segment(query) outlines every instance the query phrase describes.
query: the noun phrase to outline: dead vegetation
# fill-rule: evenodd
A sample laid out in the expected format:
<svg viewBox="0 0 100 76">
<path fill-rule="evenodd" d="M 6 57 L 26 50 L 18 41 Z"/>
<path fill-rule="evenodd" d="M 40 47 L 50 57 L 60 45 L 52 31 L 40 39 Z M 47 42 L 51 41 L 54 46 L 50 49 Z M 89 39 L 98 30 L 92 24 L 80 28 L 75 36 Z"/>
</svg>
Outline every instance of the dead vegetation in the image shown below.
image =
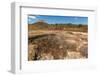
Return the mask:
<svg viewBox="0 0 100 76">
<path fill-rule="evenodd" d="M 73 59 L 88 58 L 88 43 L 87 32 L 88 28 L 87 25 L 83 25 L 81 24 L 77 25 L 73 24 L 48 24 L 42 21 L 38 21 L 40 22 L 37 22 L 33 24 L 29 24 L 28 27 L 28 59 L 29 61 L 36 60 L 48 60 L 65 59 Z"/>
<path fill-rule="evenodd" d="M 64 31 L 43 31 L 42 29 L 41 33 L 39 30 L 40 33 L 37 32 L 39 31 L 30 31 L 29 33 L 28 48 L 29 48 L 28 53 L 29 51 L 28 55 L 28 59 L 29 61 L 32 60 L 51 60 L 55 59 L 53 60 L 58 59 L 72 59 L 87 58 L 88 56 L 88 50 L 87 37 L 87 33 L 80 32 Z M 34 33 L 36 34 L 33 34 Z"/>
</svg>

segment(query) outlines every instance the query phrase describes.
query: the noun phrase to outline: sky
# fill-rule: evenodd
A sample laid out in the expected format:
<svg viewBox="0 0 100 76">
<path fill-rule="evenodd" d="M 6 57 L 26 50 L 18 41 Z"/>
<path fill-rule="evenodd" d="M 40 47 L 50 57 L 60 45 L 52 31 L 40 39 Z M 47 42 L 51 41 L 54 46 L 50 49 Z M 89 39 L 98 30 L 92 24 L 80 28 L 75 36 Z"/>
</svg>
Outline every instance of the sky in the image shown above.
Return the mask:
<svg viewBox="0 0 100 76">
<path fill-rule="evenodd" d="M 29 15 L 28 18 L 28 24 L 32 24 L 38 21 L 39 20 L 43 20 L 45 22 L 49 24 L 64 24 L 68 23 L 77 24 L 84 24 L 88 25 L 88 17 L 84 17 L 74 16 L 58 16 L 44 15 Z"/>
</svg>

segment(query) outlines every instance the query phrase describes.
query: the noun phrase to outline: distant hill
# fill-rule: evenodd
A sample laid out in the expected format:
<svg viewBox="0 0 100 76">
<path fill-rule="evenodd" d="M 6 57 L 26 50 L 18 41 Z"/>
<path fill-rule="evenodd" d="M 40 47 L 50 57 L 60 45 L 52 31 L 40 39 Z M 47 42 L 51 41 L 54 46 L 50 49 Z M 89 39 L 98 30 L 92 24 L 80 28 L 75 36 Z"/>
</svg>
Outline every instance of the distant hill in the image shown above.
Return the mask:
<svg viewBox="0 0 100 76">
<path fill-rule="evenodd" d="M 88 30 L 88 25 L 78 24 L 79 25 L 69 23 L 67 24 L 49 24 L 42 20 L 39 20 L 33 24 L 28 24 L 28 29 L 29 31 L 34 30 L 58 30 L 71 31 L 85 32 L 89 31 Z"/>
<path fill-rule="evenodd" d="M 43 29 L 48 28 L 48 25 L 50 25 L 42 20 L 40 20 L 38 21 L 33 24 L 29 24 L 28 28 L 30 29 L 28 30 L 37 29 Z"/>
</svg>

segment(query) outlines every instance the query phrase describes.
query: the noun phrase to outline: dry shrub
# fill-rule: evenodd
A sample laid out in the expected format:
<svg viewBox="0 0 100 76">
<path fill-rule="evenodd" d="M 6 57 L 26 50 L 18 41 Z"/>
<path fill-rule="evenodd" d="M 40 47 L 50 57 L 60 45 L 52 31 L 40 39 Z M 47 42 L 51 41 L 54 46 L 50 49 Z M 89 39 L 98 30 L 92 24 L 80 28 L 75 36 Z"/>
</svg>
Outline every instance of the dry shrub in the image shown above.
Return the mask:
<svg viewBox="0 0 100 76">
<path fill-rule="evenodd" d="M 44 32 L 40 34 L 29 37 L 28 43 L 29 45 L 28 44 L 29 48 L 29 54 L 28 59 L 31 60 L 46 60 L 61 59 L 67 59 L 65 58 L 72 59 L 83 58 L 87 58 L 88 56 L 88 52 L 87 48 L 88 50 L 87 41 L 87 37 L 79 32 L 78 33 L 76 32 L 64 32 L 66 31 L 58 32 L 59 31 L 55 32 L 53 31 L 49 33 L 48 34 L 46 30 L 45 32 Z M 79 35 L 81 34 L 82 36 Z M 85 39 L 82 39 L 83 38 Z"/>
<path fill-rule="evenodd" d="M 87 58 L 88 58 L 88 45 L 87 44 L 83 44 L 85 45 L 81 46 L 79 50 L 80 50 L 81 55 Z"/>
<path fill-rule="evenodd" d="M 66 57 L 67 53 L 67 48 L 69 48 L 65 45 L 67 45 L 64 39 L 63 38 L 63 37 L 58 36 L 54 34 L 50 34 L 46 35 L 40 36 L 36 38 L 32 38 L 33 42 L 32 40 L 33 45 L 37 45 L 37 47 L 35 51 L 36 51 L 37 59 L 37 60 L 42 59 L 41 57 L 43 57 L 43 54 L 47 54 L 47 56 L 50 52 L 51 56 L 53 56 L 54 59 L 64 59 L 62 58 Z M 43 58 L 48 58 L 49 57 L 45 57 Z"/>
</svg>

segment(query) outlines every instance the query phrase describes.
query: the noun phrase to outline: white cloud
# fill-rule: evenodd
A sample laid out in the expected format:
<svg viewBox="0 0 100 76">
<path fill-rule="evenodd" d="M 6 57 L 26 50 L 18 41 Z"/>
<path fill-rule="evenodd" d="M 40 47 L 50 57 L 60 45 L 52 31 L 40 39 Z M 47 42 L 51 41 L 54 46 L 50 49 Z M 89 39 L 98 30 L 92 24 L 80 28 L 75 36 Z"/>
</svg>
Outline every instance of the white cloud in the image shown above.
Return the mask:
<svg viewBox="0 0 100 76">
<path fill-rule="evenodd" d="M 30 18 L 35 19 L 37 17 L 35 16 L 27 16 Z"/>
</svg>

